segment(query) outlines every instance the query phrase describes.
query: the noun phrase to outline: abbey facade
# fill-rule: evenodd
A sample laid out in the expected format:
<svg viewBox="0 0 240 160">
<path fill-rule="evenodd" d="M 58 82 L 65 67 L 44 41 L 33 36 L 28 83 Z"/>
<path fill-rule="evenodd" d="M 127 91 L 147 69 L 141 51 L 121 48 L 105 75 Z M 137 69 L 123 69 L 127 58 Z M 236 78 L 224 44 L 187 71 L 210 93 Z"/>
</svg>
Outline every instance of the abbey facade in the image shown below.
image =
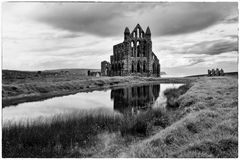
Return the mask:
<svg viewBox="0 0 240 160">
<path fill-rule="evenodd" d="M 156 55 L 152 52 L 151 32 L 149 27 L 148 26 L 145 33 L 139 24 L 138 23 L 134 30 L 130 33 L 130 31 L 128 27 L 125 28 L 124 35 L 124 41 L 121 43 L 117 44 L 113 46 L 113 55 L 110 56 L 110 63 L 104 60 L 101 64 L 101 70 L 102 76 L 128 76 L 132 75 L 145 76 L 152 76 L 159 77 L 160 75 L 160 67 L 159 60 Z"/>
</svg>

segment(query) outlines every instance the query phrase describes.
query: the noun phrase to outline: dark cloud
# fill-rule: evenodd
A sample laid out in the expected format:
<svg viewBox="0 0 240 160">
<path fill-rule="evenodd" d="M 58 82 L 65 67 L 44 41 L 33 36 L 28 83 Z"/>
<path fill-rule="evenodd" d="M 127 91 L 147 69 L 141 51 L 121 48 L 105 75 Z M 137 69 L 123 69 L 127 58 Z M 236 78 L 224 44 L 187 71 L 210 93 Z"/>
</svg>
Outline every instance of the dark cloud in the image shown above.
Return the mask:
<svg viewBox="0 0 240 160">
<path fill-rule="evenodd" d="M 228 37 L 232 39 L 238 39 L 238 35 L 229 35 Z"/>
<path fill-rule="evenodd" d="M 216 55 L 227 52 L 238 51 L 238 41 L 236 40 L 216 40 L 212 41 L 204 41 L 190 46 L 184 47 L 182 51 L 178 52 L 174 52 L 172 53 L 183 54 L 195 54 L 202 55 L 200 54 L 209 55 Z"/>
<path fill-rule="evenodd" d="M 114 3 L 116 4 L 110 3 L 65 3 L 60 4 L 51 4 L 53 5 L 46 4 L 42 6 L 45 11 L 40 13 L 37 13 L 34 17 L 35 20 L 46 23 L 55 27 L 61 29 L 67 30 L 73 32 L 84 32 L 101 36 L 108 36 L 115 35 L 121 33 L 125 24 L 119 25 L 120 20 L 128 18 L 128 14 L 134 13 L 136 11 L 140 11 L 147 8 L 152 7 L 152 5 L 148 5 L 146 6 L 141 4 L 127 5 Z"/>
<path fill-rule="evenodd" d="M 238 16 L 230 18 L 228 18 L 223 22 L 227 23 L 238 23 Z"/>
<path fill-rule="evenodd" d="M 202 47 L 202 51 L 197 51 L 196 54 L 200 54 L 215 55 L 227 52 L 236 51 L 238 51 L 238 42 L 236 41 L 219 40 L 218 40 L 214 41 L 210 41 L 204 42 L 197 44 L 196 43 L 197 48 L 201 49 Z"/>
<path fill-rule="evenodd" d="M 237 13 L 237 2 L 227 3 L 220 2 L 216 3 L 207 3 L 199 2 L 197 3 L 63 3 L 51 4 L 47 3 L 35 9 L 41 11 L 36 13 L 31 17 L 35 20 L 45 23 L 54 27 L 72 32 L 79 32 L 97 35 L 100 36 L 113 36 L 123 34 L 124 26 L 129 26 L 131 31 L 138 22 L 144 27 L 150 26 L 154 35 L 154 36 L 165 35 L 171 35 L 187 33 L 198 31 L 225 20 L 230 15 Z"/>
</svg>

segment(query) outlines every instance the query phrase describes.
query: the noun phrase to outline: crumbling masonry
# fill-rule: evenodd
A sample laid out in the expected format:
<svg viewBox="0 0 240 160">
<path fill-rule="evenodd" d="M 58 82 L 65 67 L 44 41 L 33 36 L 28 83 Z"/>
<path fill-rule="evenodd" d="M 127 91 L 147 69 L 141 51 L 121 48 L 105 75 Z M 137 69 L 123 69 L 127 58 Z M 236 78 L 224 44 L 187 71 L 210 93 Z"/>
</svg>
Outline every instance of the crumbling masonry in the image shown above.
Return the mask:
<svg viewBox="0 0 240 160">
<path fill-rule="evenodd" d="M 102 76 L 128 76 L 132 75 L 145 76 L 152 76 L 159 77 L 160 75 L 160 67 L 159 60 L 156 56 L 152 51 L 151 31 L 149 27 L 148 26 L 145 33 L 139 24 L 138 23 L 134 30 L 130 34 L 130 30 L 126 26 L 124 33 L 124 40 L 123 42 L 113 46 L 113 55 L 110 56 L 110 63 L 104 60 L 101 64 L 101 72 Z"/>
</svg>

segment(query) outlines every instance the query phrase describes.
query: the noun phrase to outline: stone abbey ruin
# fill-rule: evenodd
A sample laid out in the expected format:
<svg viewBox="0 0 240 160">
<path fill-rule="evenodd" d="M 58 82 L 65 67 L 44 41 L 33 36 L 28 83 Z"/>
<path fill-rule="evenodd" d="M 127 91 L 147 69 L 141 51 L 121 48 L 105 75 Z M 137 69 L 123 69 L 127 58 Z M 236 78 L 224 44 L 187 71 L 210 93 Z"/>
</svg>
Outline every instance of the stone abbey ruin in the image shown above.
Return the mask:
<svg viewBox="0 0 240 160">
<path fill-rule="evenodd" d="M 149 27 L 148 26 L 145 33 L 139 24 L 138 23 L 134 30 L 130 33 L 130 31 L 128 27 L 125 28 L 124 35 L 124 41 L 121 43 L 117 44 L 113 46 L 113 55 L 110 56 L 110 63 L 106 61 L 102 61 L 101 64 L 101 75 L 104 76 L 129 76 L 133 75 L 144 76 L 152 76 L 159 77 L 160 75 L 160 67 L 159 60 L 152 50 L 151 32 Z"/>
</svg>

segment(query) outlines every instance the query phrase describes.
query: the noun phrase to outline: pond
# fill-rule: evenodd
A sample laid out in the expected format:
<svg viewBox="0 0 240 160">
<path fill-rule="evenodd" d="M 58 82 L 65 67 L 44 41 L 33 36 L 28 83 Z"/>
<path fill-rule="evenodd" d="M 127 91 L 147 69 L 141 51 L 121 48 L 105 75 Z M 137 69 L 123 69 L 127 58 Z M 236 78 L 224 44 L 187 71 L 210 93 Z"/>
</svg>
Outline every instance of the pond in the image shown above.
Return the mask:
<svg viewBox="0 0 240 160">
<path fill-rule="evenodd" d="M 66 114 L 83 110 L 85 111 L 88 110 L 104 109 L 112 112 L 125 113 L 127 112 L 133 114 L 155 107 L 164 107 L 166 99 L 163 94 L 164 90 L 168 88 L 175 88 L 180 86 L 183 84 L 145 84 L 143 85 L 129 86 L 122 88 L 112 89 L 99 91 L 85 92 L 81 92 L 73 95 L 69 95 L 60 97 L 56 97 L 41 101 L 31 102 L 22 103 L 15 106 L 11 106 L 3 108 L 2 112 L 3 116 L 3 124 L 10 122 L 12 123 L 19 122 L 23 122 L 27 120 L 33 120 L 41 118 L 48 118 L 60 114 Z"/>
</svg>

